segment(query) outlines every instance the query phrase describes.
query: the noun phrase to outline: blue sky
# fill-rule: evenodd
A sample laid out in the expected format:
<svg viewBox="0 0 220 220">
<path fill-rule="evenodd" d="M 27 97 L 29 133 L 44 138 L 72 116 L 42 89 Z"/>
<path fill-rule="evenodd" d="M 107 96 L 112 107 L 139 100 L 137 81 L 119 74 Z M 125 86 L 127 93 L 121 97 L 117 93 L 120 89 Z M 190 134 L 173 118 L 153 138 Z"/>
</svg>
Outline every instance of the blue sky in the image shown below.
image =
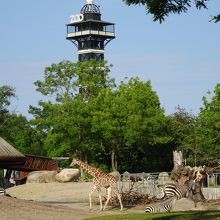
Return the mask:
<svg viewBox="0 0 220 220">
<path fill-rule="evenodd" d="M 127 6 L 120 0 L 95 0 L 95 3 L 100 5 L 102 19 L 116 24 L 116 39 L 109 43 L 105 52 L 105 57 L 108 62 L 114 65 L 110 74 L 118 83 L 126 77 L 138 76 L 142 81 L 151 80 L 152 86 L 159 96 L 162 107 L 164 107 L 167 115 L 173 113 L 178 105 L 197 115 L 202 104 L 202 96 L 206 95 L 207 91 L 213 91 L 215 85 L 220 82 L 220 60 L 219 56 L 220 46 L 220 23 L 209 22 L 211 16 L 220 12 L 220 0 L 211 0 L 208 4 L 209 9 L 197 11 L 193 6 L 188 13 L 180 15 L 170 15 L 163 24 L 152 22 L 152 15 L 146 15 L 144 7 L 140 6 Z M 80 12 L 86 0 L 39 0 L 35 1 L 25 0 L 0 0 L 0 25 L 1 29 L 0 44 L 0 86 L 5 85 L 13 86 L 16 90 L 17 98 L 12 101 L 11 109 L 28 117 L 28 111 L 29 105 L 37 106 L 38 101 L 43 97 L 35 90 L 34 81 L 43 79 L 45 67 L 63 60 L 77 61 L 77 51 L 73 44 L 66 40 L 66 25 L 69 21 L 69 16 Z"/>
</svg>

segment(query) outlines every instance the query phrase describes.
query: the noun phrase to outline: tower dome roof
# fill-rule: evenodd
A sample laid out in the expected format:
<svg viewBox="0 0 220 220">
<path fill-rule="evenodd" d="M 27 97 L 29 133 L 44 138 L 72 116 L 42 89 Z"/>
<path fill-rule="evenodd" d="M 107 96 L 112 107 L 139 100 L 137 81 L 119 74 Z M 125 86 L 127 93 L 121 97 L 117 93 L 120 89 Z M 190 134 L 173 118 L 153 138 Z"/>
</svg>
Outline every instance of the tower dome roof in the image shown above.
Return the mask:
<svg viewBox="0 0 220 220">
<path fill-rule="evenodd" d="M 100 14 L 100 11 L 99 6 L 95 5 L 93 2 L 93 0 L 86 0 L 86 4 L 82 7 L 81 12 L 83 14 L 89 13 Z"/>
</svg>

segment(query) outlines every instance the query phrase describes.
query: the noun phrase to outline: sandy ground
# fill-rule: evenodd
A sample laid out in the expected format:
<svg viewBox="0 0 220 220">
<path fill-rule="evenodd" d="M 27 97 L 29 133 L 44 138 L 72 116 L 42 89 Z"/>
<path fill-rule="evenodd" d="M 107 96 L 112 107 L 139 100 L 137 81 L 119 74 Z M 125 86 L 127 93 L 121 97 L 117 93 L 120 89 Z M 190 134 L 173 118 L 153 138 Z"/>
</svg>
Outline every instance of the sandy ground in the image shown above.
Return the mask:
<svg viewBox="0 0 220 220">
<path fill-rule="evenodd" d="M 8 197 L 0 196 L 0 219 L 3 220 L 42 220 L 46 219 L 49 220 L 64 220 L 68 219 L 75 220 L 79 220 L 91 217 L 104 215 L 121 214 L 129 213 L 134 211 L 144 213 L 144 207 L 127 207 L 121 212 L 119 206 L 116 207 L 108 206 L 105 211 L 99 211 L 100 206 L 97 204 L 98 200 L 97 192 L 93 194 L 93 205 L 92 210 L 89 209 L 88 194 L 93 185 L 92 183 L 85 182 L 87 183 L 54 183 L 28 184 L 17 186 L 7 189 L 7 193 L 12 197 Z M 105 194 L 105 190 L 101 193 Z"/>
<path fill-rule="evenodd" d="M 7 193 L 12 197 L 0 196 L 0 220 L 70 220 L 79 220 L 97 216 L 121 214 L 127 214 L 133 212 L 138 213 L 144 213 L 145 208 L 144 206 L 124 207 L 124 211 L 120 211 L 120 206 L 113 207 L 109 205 L 105 211 L 99 211 L 100 207 L 98 201 L 98 194 L 96 193 L 93 194 L 93 206 L 91 211 L 89 208 L 88 194 L 94 184 L 90 182 L 79 183 L 54 183 L 26 184 L 14 187 L 7 189 Z M 220 210 L 220 201 L 215 201 L 210 204 L 212 209 L 216 210 Z M 102 194 L 105 195 L 105 191 L 102 191 Z"/>
</svg>

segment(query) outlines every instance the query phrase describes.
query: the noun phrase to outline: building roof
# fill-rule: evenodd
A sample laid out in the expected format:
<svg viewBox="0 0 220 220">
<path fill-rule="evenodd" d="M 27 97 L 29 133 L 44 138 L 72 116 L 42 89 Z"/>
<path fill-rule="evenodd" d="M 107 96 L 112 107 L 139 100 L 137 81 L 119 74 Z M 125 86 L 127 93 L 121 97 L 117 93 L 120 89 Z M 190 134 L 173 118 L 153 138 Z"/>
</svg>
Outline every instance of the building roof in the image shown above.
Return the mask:
<svg viewBox="0 0 220 220">
<path fill-rule="evenodd" d="M 93 23 L 97 23 L 104 26 L 111 25 L 115 25 L 115 23 L 110 22 L 101 20 L 89 19 L 85 20 L 72 23 L 66 24 L 66 26 L 74 26 L 85 23 L 89 23 L 89 22 Z"/>
<path fill-rule="evenodd" d="M 39 156 L 31 155 L 24 155 L 7 142 L 2 138 L 0 136 L 0 169 L 4 169 L 19 170 L 25 171 L 44 170 L 57 170 L 59 169 L 57 161 L 56 161 L 51 158 Z"/>
<path fill-rule="evenodd" d="M 100 14 L 100 10 L 99 6 L 96 5 L 91 2 L 88 3 L 88 2 L 82 7 L 81 12 L 82 14 L 91 13 L 96 14 Z"/>
<path fill-rule="evenodd" d="M 2 138 L 0 136 L 0 164 L 3 163 L 12 161 L 16 162 L 15 161 L 19 162 L 17 161 L 23 161 L 25 160 L 25 156 L 17 150 L 15 148 Z"/>
</svg>

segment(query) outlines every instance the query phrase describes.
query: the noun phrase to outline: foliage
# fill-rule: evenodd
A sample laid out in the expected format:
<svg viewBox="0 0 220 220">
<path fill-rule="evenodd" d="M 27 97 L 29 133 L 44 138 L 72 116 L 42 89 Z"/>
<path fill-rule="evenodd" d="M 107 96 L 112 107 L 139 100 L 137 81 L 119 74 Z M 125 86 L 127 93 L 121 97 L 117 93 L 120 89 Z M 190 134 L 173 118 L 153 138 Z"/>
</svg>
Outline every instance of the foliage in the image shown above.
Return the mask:
<svg viewBox="0 0 220 220">
<path fill-rule="evenodd" d="M 12 87 L 4 85 L 5 86 L 0 86 L 0 112 L 4 112 L 2 113 L 8 112 L 7 109 L 7 108 L 10 104 L 10 99 L 14 97 L 15 97 L 15 89 Z"/>
<path fill-rule="evenodd" d="M 108 73 L 110 70 L 111 65 L 108 66 L 106 62 L 102 61 L 100 62 L 96 62 L 93 60 L 89 60 L 91 61 L 73 63 L 69 61 L 62 61 L 57 64 L 53 64 L 45 69 L 45 76 L 44 81 L 39 81 L 39 80 L 34 83 L 37 87 L 37 91 L 44 95 L 52 95 L 59 104 L 72 99 L 79 95 L 78 90 L 84 88 L 88 94 L 92 97 L 96 95 L 99 90 L 104 87 L 110 87 L 114 86 L 114 81 L 108 77 Z"/>
<path fill-rule="evenodd" d="M 94 113 L 92 124 L 92 128 L 94 132 L 97 132 L 101 139 L 103 148 L 106 153 L 111 155 L 112 162 L 112 168 L 113 170 L 117 169 L 117 158 L 126 159 L 120 156 L 124 150 L 128 151 L 132 149 L 132 152 L 139 151 L 144 154 L 149 148 L 149 146 L 155 146 L 159 144 L 167 143 L 170 139 L 166 132 L 166 118 L 163 110 L 160 106 L 159 100 L 157 94 L 152 90 L 150 82 L 142 82 L 137 78 L 132 78 L 126 83 L 122 82 L 116 90 L 107 89 L 102 91 L 96 99 L 98 108 Z"/>
<path fill-rule="evenodd" d="M 166 144 L 170 142 L 171 138 L 167 133 L 167 126 L 168 118 L 165 116 L 164 111 L 160 106 L 159 99 L 156 92 L 152 91 L 150 82 L 143 82 L 136 78 L 129 79 L 128 83 L 123 82 L 116 87 L 114 80 L 108 77 L 111 65 L 109 65 L 105 62 L 97 62 L 93 61 L 73 63 L 67 61 L 63 61 L 57 64 L 53 64 L 45 69 L 45 76 L 44 80 L 35 82 L 38 91 L 44 95 L 54 97 L 53 100 L 39 102 L 39 107 L 31 107 L 29 112 L 33 114 L 34 118 L 31 122 L 37 128 L 42 130 L 45 134 L 44 144 L 49 156 L 71 156 L 77 152 L 80 158 L 91 163 L 105 164 L 109 167 L 111 164 L 112 170 L 121 169 L 127 163 L 127 159 L 124 155 L 132 154 L 132 158 L 138 155 L 136 159 L 140 160 L 150 149 L 163 148 Z M 118 157 L 120 160 L 120 164 L 125 164 L 118 167 Z M 144 169 L 145 163 L 140 168 Z M 148 160 L 147 165 L 151 166 Z M 155 150 L 151 151 L 158 154 Z M 154 167 L 158 166 L 157 162 Z"/>
<path fill-rule="evenodd" d="M 58 160 L 58 165 L 61 169 L 65 168 L 69 168 L 70 162 L 70 160 Z"/>
<path fill-rule="evenodd" d="M 7 86 L 1 86 L 0 89 L 0 133 L 3 138 L 5 131 L 5 125 L 7 121 L 8 115 L 9 117 L 9 113 L 8 109 L 7 109 L 10 104 L 10 99 L 13 97 L 15 97 L 15 89 L 11 87 Z"/>
<path fill-rule="evenodd" d="M 22 115 L 18 115 L 15 113 L 10 113 L 8 109 L 10 105 L 10 99 L 14 97 L 15 97 L 15 89 L 9 86 L 2 86 L 0 89 L 0 136 L 10 143 L 20 151 L 23 153 L 30 154 L 38 154 L 43 155 L 44 153 L 43 149 L 41 147 L 41 143 L 42 137 L 41 133 L 37 130 L 31 127 L 28 120 L 23 116 Z"/>
<path fill-rule="evenodd" d="M 217 84 L 214 90 L 213 94 L 209 93 L 213 97 L 210 97 L 210 101 L 207 97 L 203 97 L 203 104 L 204 106 L 200 109 L 200 113 L 197 120 L 195 128 L 195 133 L 193 141 L 194 141 L 194 148 L 192 148 L 194 154 L 197 154 L 197 160 L 201 163 L 211 166 L 216 165 L 220 157 L 220 84 Z"/>
<path fill-rule="evenodd" d="M 194 132 L 195 122 L 196 124 L 196 118 L 193 114 L 186 111 L 185 109 L 181 108 L 178 105 L 177 110 L 177 111 L 170 115 L 170 131 L 173 138 L 173 142 L 176 149 L 181 150 L 186 148 L 185 143 L 186 139 Z"/>
<path fill-rule="evenodd" d="M 104 62 L 96 62 L 92 60 L 87 62 L 83 62 L 73 63 L 69 61 L 63 61 L 57 64 L 53 64 L 45 69 L 45 76 L 44 80 L 35 82 L 38 91 L 47 96 L 49 95 L 54 97 L 54 100 L 45 102 L 41 101 L 39 103 L 39 109 L 31 106 L 30 111 L 34 116 L 32 123 L 43 130 L 47 133 L 45 141 L 45 145 L 50 156 L 57 156 L 61 155 L 70 156 L 76 152 L 78 152 L 86 159 L 90 151 L 99 151 L 99 147 L 96 139 L 91 132 L 91 121 L 93 104 L 93 100 L 97 95 L 99 91 L 105 88 L 110 88 L 114 87 L 114 80 L 108 77 L 108 73 L 111 66 Z"/>
<path fill-rule="evenodd" d="M 17 115 L 14 113 L 8 116 L 6 121 L 5 122 L 3 131 L 1 133 L 2 137 L 4 138 L 14 146 L 20 151 L 25 154 L 31 154 L 44 155 L 44 150 L 42 147 L 42 137 L 43 139 L 41 132 L 31 127 L 28 120 L 23 116 L 21 115 Z"/>
<path fill-rule="evenodd" d="M 172 150 L 177 149 L 189 149 L 188 163 L 195 165 L 198 163 L 212 166 L 216 165 L 220 157 L 220 84 L 216 85 L 213 93 L 209 93 L 210 98 L 203 97 L 203 105 L 198 116 L 196 117 L 184 109 L 178 107 L 176 112 L 169 116 L 165 115 L 164 110 L 161 106 L 156 92 L 152 90 L 150 81 L 144 82 L 137 78 L 132 78 L 116 86 L 113 79 L 108 76 L 111 66 L 104 62 L 91 61 L 74 63 L 67 61 L 63 61 L 57 64 L 53 64 L 45 69 L 45 80 L 35 82 L 38 91 L 47 97 L 47 101 L 40 100 L 37 107 L 30 106 L 29 112 L 34 116 L 30 122 L 24 117 L 8 110 L 11 100 L 15 95 L 15 89 L 9 86 L 0 86 L 0 135 L 24 154 L 29 154 L 51 156 L 71 156 L 76 153 L 83 160 L 108 172 L 116 169 L 120 171 L 139 172 L 170 171 L 172 167 Z M 68 166 L 68 162 L 61 166 Z"/>
<path fill-rule="evenodd" d="M 214 21 L 216 23 L 220 21 L 220 14 L 219 14 L 215 16 L 213 16 L 212 21 Z"/>
<path fill-rule="evenodd" d="M 45 80 L 36 82 L 37 90 L 47 97 L 48 101 L 40 100 L 38 108 L 31 106 L 29 111 L 33 116 L 31 122 L 21 115 L 9 112 L 10 99 L 15 96 L 15 90 L 8 86 L 0 87 L 0 135 L 24 154 L 30 154 L 52 156 L 71 156 L 76 153 L 83 160 L 108 172 L 116 169 L 120 171 L 139 172 L 170 171 L 172 167 L 172 150 L 177 149 L 189 149 L 188 163 L 195 165 L 198 163 L 212 166 L 216 165 L 220 157 L 220 84 L 217 84 L 213 94 L 209 92 L 210 98 L 203 97 L 203 105 L 197 118 L 183 109 L 178 107 L 176 112 L 169 116 L 164 115 L 164 109 L 160 107 L 159 97 L 152 89 L 150 81 L 144 82 L 134 77 L 116 86 L 113 79 L 108 76 L 111 66 L 104 62 L 98 63 L 94 61 L 73 63 L 65 60 L 57 64 L 53 64 L 45 69 Z M 61 166 L 68 166 L 68 162 Z"/>
<path fill-rule="evenodd" d="M 167 17 L 171 14 L 177 14 L 186 13 L 192 6 L 192 4 L 194 4 L 197 9 L 207 9 L 207 4 L 208 0 L 195 0 L 194 3 L 190 0 L 123 0 L 126 4 L 130 5 L 135 4 L 135 5 L 140 4 L 145 6 L 146 8 L 147 13 L 153 15 L 153 20 L 155 21 L 159 21 L 161 24 L 165 19 L 165 17 Z M 220 13 L 219 15 L 213 16 L 212 20 L 215 22 L 219 22 L 220 18 Z"/>
</svg>

